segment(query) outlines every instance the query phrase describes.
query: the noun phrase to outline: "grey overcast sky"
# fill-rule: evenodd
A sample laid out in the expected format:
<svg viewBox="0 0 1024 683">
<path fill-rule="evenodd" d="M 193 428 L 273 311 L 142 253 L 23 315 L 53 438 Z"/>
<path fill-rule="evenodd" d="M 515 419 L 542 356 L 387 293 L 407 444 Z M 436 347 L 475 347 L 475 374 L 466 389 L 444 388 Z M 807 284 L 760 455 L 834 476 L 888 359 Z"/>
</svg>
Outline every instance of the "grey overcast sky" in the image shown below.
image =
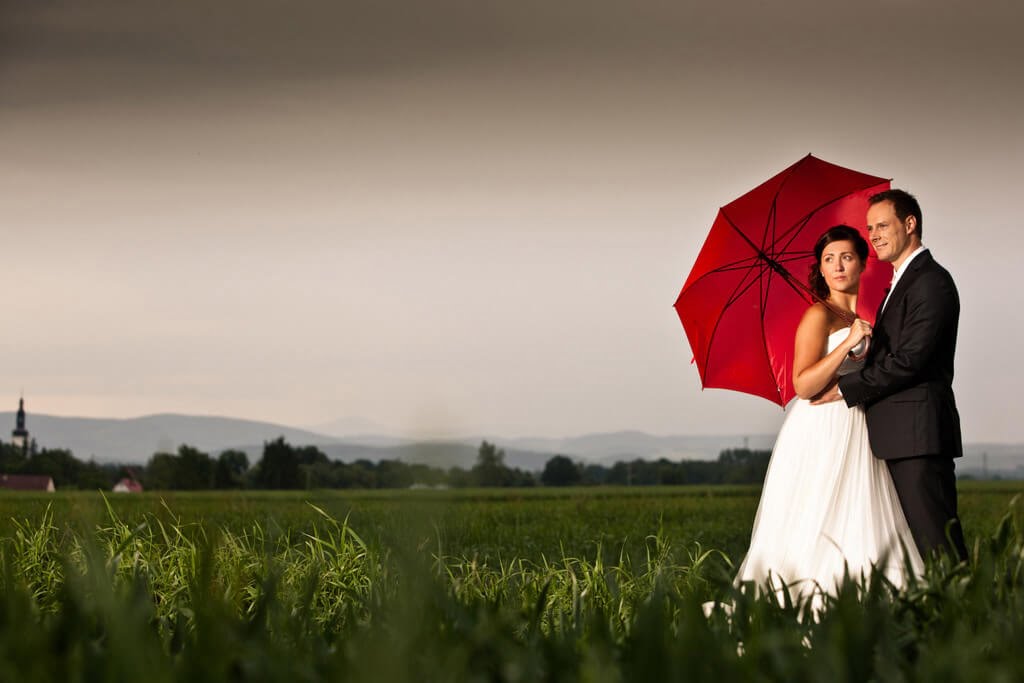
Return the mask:
<svg viewBox="0 0 1024 683">
<path fill-rule="evenodd" d="M 967 441 L 1024 441 L 1022 339 L 1020 191 L 1024 147 L 1022 5 L 1015 1 L 822 0 L 693 2 L 582 0 L 299 1 L 0 0 L 0 214 L 4 331 L 0 338 L 0 396 L 11 406 L 23 389 L 31 411 L 62 415 L 126 417 L 157 412 L 213 414 L 309 425 L 356 417 L 358 426 L 434 434 L 557 435 L 636 428 L 656 433 L 755 433 L 776 431 L 784 413 L 763 400 L 701 387 L 672 306 L 718 207 L 807 154 L 887 178 L 917 194 L 925 210 L 925 243 L 958 280 L 963 306 L 956 386 Z"/>
</svg>

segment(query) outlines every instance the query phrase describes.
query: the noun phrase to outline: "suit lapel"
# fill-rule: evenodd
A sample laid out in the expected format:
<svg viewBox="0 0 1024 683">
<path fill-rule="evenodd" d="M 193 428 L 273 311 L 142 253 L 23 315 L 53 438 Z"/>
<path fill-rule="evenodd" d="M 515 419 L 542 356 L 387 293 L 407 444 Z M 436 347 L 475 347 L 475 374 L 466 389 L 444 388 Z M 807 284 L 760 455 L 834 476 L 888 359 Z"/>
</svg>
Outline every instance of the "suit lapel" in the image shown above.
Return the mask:
<svg viewBox="0 0 1024 683">
<path fill-rule="evenodd" d="M 890 292 L 890 288 L 888 286 L 885 290 L 885 294 L 880 302 L 876 311 L 875 320 L 876 327 L 881 321 L 883 314 L 885 308 L 887 308 L 886 303 L 887 299 Z"/>
<path fill-rule="evenodd" d="M 876 326 L 880 324 L 885 316 L 905 298 L 907 290 L 918 277 L 922 268 L 932 262 L 932 257 L 928 249 L 916 256 L 909 265 L 907 271 L 903 273 L 895 288 L 891 291 L 887 302 L 883 299 L 884 308 L 876 317 Z"/>
</svg>

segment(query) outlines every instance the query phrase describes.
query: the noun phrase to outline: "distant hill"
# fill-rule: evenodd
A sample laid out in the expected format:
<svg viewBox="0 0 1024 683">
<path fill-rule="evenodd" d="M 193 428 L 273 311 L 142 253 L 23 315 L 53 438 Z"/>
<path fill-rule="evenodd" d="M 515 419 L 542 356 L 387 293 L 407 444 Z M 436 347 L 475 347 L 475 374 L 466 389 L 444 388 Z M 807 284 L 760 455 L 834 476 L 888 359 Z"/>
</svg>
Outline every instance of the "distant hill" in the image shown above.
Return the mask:
<svg viewBox="0 0 1024 683">
<path fill-rule="evenodd" d="M 380 423 L 360 417 L 343 417 L 328 422 L 302 426 L 302 428 L 315 433 L 322 434 L 341 439 L 345 439 L 352 435 L 375 435 L 386 434 L 392 431 Z"/>
<path fill-rule="evenodd" d="M 637 459 L 712 460 L 725 448 L 771 449 L 775 435 L 752 434 L 747 437 L 732 435 L 653 435 L 638 431 L 599 433 L 563 438 L 475 436 L 455 439 L 432 439 L 416 440 L 385 434 L 354 435 L 341 438 L 278 424 L 221 417 L 164 414 L 125 419 L 59 417 L 29 413 L 26 426 L 41 447 L 70 449 L 80 460 L 93 458 L 100 462 L 144 463 L 156 452 L 172 452 L 185 443 L 212 454 L 231 448 L 246 450 L 252 463 L 260 457 L 264 442 L 282 437 L 295 446 L 315 445 L 331 458 L 343 461 L 397 459 L 443 467 L 474 465 L 480 441 L 487 439 L 505 451 L 507 465 L 538 472 L 554 454 L 564 454 L 578 460 L 609 465 L 616 461 Z M 1024 478 L 1024 444 L 978 444 L 965 444 L 965 457 L 957 463 L 958 475 Z M 1 412 L 0 429 L 15 422 L 14 412 Z"/>
<path fill-rule="evenodd" d="M 1024 479 L 1024 444 L 969 443 L 964 445 L 964 457 L 958 460 L 956 464 L 957 475 L 961 477 L 966 476 L 977 478 Z"/>
</svg>

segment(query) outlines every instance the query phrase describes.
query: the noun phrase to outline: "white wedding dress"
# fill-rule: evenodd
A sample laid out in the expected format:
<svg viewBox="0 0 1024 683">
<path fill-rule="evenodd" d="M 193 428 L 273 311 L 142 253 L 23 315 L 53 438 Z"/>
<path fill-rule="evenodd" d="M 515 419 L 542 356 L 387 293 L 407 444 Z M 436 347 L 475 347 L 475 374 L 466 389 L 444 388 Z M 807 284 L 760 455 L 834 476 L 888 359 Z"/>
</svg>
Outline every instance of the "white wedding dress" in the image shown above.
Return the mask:
<svg viewBox="0 0 1024 683">
<path fill-rule="evenodd" d="M 847 569 L 855 580 L 877 569 L 899 588 L 905 584 L 905 558 L 914 574 L 921 574 L 923 563 L 915 545 L 885 462 L 874 457 L 870 449 L 864 412 L 861 407 L 848 408 L 842 400 L 817 406 L 798 398 L 790 404 L 789 413 L 780 429 L 767 471 L 747 555 L 741 565 L 735 582 L 754 582 L 760 590 L 769 585 L 782 598 L 781 590 L 788 590 L 795 601 L 811 600 L 820 606 L 823 593 L 834 594 Z M 848 328 L 831 333 L 827 342 L 830 352 L 848 335 Z M 840 369 L 840 375 L 857 369 L 860 365 L 848 358 Z"/>
</svg>

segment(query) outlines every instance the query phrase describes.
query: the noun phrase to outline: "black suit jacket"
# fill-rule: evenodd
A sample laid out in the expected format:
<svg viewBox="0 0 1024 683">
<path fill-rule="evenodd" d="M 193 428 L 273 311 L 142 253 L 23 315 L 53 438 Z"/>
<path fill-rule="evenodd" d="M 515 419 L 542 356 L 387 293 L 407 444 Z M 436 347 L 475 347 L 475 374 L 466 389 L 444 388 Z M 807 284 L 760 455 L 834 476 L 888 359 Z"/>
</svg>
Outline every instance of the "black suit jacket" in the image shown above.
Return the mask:
<svg viewBox="0 0 1024 683">
<path fill-rule="evenodd" d="M 952 388 L 959 313 L 959 297 L 951 276 L 926 250 L 912 260 L 892 292 L 887 304 L 876 320 L 868 357 L 863 370 L 840 377 L 839 384 L 844 399 L 849 406 L 864 404 L 870 443 L 875 456 L 885 459 L 925 456 L 958 457 L 962 455 L 961 428 Z"/>
</svg>

